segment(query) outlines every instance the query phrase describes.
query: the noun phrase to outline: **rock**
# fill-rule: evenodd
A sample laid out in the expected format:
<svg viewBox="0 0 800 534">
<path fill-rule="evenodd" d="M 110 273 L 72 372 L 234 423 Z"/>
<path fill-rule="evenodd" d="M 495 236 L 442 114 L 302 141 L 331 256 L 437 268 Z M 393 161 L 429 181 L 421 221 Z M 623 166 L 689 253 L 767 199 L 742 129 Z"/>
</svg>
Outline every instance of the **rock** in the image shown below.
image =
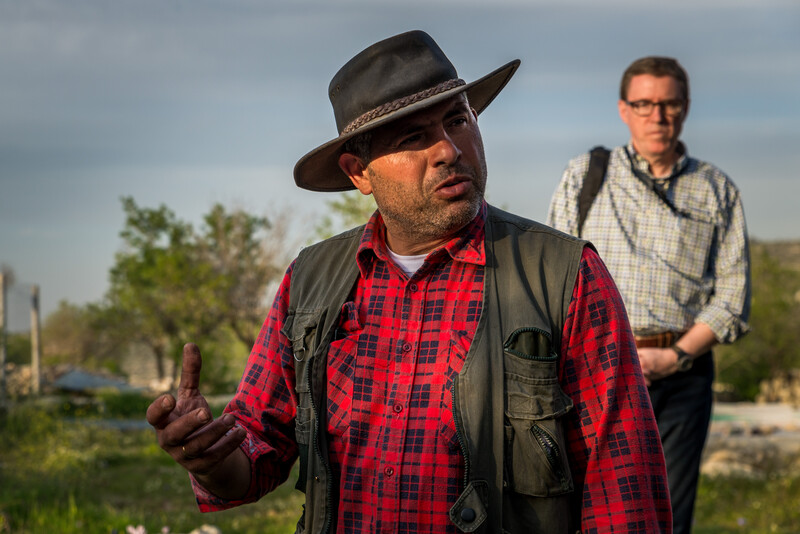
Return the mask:
<svg viewBox="0 0 800 534">
<path fill-rule="evenodd" d="M 780 372 L 768 379 L 762 381 L 759 385 L 759 392 L 756 397 L 757 403 L 766 403 L 777 402 L 787 404 L 796 407 L 800 407 L 800 369 L 792 369 Z"/>
<path fill-rule="evenodd" d="M 774 425 L 764 424 L 754 425 L 750 430 L 752 435 L 762 436 L 766 436 L 771 435 L 779 431 L 778 427 Z"/>
</svg>

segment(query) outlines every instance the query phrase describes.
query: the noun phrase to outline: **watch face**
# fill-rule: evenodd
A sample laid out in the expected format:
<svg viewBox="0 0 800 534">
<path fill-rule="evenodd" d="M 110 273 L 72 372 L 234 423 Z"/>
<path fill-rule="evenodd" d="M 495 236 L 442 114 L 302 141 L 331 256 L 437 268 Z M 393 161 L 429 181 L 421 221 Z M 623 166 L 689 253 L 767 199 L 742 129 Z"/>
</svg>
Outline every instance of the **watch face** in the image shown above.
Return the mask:
<svg viewBox="0 0 800 534">
<path fill-rule="evenodd" d="M 692 368 L 693 363 L 693 359 L 688 355 L 684 355 L 679 358 L 677 362 L 677 367 L 679 371 L 687 371 Z"/>
</svg>

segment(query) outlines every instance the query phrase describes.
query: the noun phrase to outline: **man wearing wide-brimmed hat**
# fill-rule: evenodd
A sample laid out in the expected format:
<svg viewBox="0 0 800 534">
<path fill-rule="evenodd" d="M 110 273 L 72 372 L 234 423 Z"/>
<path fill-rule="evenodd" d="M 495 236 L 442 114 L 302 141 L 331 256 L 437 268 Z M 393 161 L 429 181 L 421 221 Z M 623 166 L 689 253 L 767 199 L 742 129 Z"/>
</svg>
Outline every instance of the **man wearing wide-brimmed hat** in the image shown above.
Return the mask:
<svg viewBox="0 0 800 534">
<path fill-rule="evenodd" d="M 315 191 L 357 190 L 374 196 L 378 209 L 366 225 L 304 249 L 288 270 L 249 359 L 239 388 L 222 416 L 214 421 L 198 388 L 201 357 L 196 345 L 186 345 L 178 400 L 165 394 L 147 410 L 162 448 L 191 473 L 200 508 L 210 512 L 256 500 L 282 483 L 299 457 L 298 487 L 307 497 L 297 532 L 548 532 L 669 532 L 671 518 L 663 455 L 628 322 L 615 285 L 593 248 L 587 243 L 487 205 L 484 199 L 487 171 L 477 117 L 499 93 L 520 65 L 515 60 L 472 83 L 464 82 L 436 43 L 426 34 L 415 30 L 376 43 L 355 56 L 334 77 L 328 89 L 340 135 L 302 157 L 293 171 L 298 186 Z"/>
</svg>

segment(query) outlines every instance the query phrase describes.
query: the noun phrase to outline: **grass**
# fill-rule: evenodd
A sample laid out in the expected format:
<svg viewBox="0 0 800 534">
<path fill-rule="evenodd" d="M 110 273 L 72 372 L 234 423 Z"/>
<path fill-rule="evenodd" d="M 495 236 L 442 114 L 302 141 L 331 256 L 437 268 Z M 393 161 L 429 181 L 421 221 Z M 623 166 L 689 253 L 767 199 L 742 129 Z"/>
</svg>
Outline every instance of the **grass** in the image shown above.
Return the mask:
<svg viewBox="0 0 800 534">
<path fill-rule="evenodd" d="M 301 511 L 303 496 L 293 489 L 293 479 L 257 503 L 222 512 L 201 515 L 197 510 L 186 473 L 157 446 L 152 429 L 122 430 L 99 424 L 99 417 L 117 417 L 140 400 L 132 399 L 122 403 L 117 399 L 101 409 L 66 402 L 49 408 L 19 405 L 0 418 L 0 533 L 29 534 L 125 533 L 128 526 L 142 525 L 149 534 L 159 534 L 166 525 L 171 533 L 188 533 L 204 524 L 215 525 L 225 534 L 292 534 Z M 695 534 L 770 533 L 788 534 L 800 532 L 800 473 L 780 473 L 776 471 L 762 480 L 702 477 L 700 484 L 696 515 Z"/>
<path fill-rule="evenodd" d="M 701 478 L 696 505 L 695 519 L 695 534 L 728 534 L 739 533 L 758 534 L 762 533 L 795 534 L 800 533 L 800 473 L 768 474 L 764 479 L 754 479 L 735 477 Z"/>
<path fill-rule="evenodd" d="M 173 533 L 188 533 L 204 524 L 216 525 L 224 534 L 293 533 L 304 497 L 294 489 L 292 479 L 260 502 L 235 509 L 211 514 L 201 514 L 197 509 L 186 472 L 158 447 L 152 429 L 121 430 L 98 424 L 96 416 L 66 418 L 49 410 L 20 405 L 0 420 L 0 533 L 29 534 L 79 534 L 126 532 L 127 526 L 143 525 L 149 534 L 160 533 L 165 525 Z"/>
</svg>

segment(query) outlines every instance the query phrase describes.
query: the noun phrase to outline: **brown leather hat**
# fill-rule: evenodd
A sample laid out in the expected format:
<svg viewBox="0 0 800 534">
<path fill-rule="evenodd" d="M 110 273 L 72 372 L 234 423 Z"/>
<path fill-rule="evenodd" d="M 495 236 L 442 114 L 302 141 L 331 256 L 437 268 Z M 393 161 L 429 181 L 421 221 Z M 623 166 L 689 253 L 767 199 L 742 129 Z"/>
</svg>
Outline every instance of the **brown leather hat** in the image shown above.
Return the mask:
<svg viewBox="0 0 800 534">
<path fill-rule="evenodd" d="M 465 91 L 470 104 L 478 114 L 482 112 L 503 88 L 518 68 L 520 61 L 516 60 L 469 84 L 459 79 L 455 68 L 431 37 L 422 31 L 411 31 L 384 40 L 370 46 L 348 61 L 334 76 L 329 86 L 329 95 L 333 108 L 339 136 L 311 151 L 298 161 L 294 169 L 295 182 L 299 187 L 314 191 L 333 192 L 354 189 L 352 182 L 339 166 L 338 161 L 342 146 L 350 138 L 435 104 Z"/>
</svg>

